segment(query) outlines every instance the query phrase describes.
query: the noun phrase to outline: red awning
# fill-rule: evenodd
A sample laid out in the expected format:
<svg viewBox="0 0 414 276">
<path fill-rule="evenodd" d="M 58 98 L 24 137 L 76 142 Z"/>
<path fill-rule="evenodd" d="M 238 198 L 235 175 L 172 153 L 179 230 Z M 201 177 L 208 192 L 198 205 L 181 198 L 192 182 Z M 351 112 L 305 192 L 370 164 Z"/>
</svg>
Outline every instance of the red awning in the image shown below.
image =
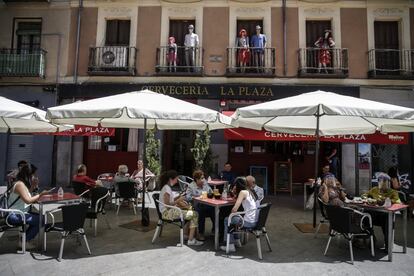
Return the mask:
<svg viewBox="0 0 414 276">
<path fill-rule="evenodd" d="M 276 133 L 268 131 L 259 131 L 251 129 L 241 128 L 236 128 L 232 129 L 225 129 L 224 133 L 226 140 L 244 140 L 277 141 L 314 141 L 316 138 L 312 135 L 306 135 L 282 133 Z M 338 135 L 324 136 L 320 137 L 320 141 L 336 142 L 359 143 L 384 144 L 408 144 L 409 138 L 409 133 L 390 133 L 386 134 L 376 133 L 374 134 L 344 135 Z"/>
<path fill-rule="evenodd" d="M 114 136 L 115 134 L 115 128 L 110 128 L 98 126 L 99 127 L 85 126 L 75 125 L 74 129 L 72 129 L 60 132 L 54 133 L 49 133 L 51 134 L 61 136 Z"/>
<path fill-rule="evenodd" d="M 315 141 L 315 135 L 287 134 L 289 133 L 277 133 L 263 130 L 261 131 L 243 128 L 224 129 L 224 135 L 227 140 L 248 140 L 271 141 Z M 345 135 L 339 135 L 321 136 L 320 141 L 336 142 L 357 143 L 386 144 L 408 144 L 409 138 L 409 133 L 393 133 L 383 134 L 378 132 L 374 134 Z M 234 113 L 227 110 L 224 114 L 230 116 Z"/>
</svg>

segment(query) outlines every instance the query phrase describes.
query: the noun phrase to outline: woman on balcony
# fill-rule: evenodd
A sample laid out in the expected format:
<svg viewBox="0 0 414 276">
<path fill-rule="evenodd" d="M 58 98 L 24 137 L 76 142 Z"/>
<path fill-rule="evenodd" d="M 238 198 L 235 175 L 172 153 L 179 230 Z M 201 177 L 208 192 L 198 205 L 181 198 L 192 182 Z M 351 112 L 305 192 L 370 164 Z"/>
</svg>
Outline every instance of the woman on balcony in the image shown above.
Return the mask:
<svg viewBox="0 0 414 276">
<path fill-rule="evenodd" d="M 245 70 L 245 68 L 249 62 L 250 56 L 249 43 L 249 39 L 247 35 L 247 33 L 245 29 L 241 29 L 239 33 L 239 37 L 236 38 L 236 44 L 235 42 L 236 49 L 238 53 L 238 62 L 240 69 L 240 70 L 243 74 Z"/>
<path fill-rule="evenodd" d="M 168 66 L 168 71 L 171 72 L 176 72 L 177 60 L 177 45 L 175 42 L 175 37 L 169 37 L 168 48 L 167 58 Z"/>
</svg>

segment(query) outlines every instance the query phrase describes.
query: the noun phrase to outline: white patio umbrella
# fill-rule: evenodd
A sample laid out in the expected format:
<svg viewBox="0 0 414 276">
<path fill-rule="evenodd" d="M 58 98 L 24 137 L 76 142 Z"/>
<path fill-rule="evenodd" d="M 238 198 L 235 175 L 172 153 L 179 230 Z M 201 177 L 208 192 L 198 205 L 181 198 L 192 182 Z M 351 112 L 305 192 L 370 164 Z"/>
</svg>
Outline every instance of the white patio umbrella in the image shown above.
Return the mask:
<svg viewBox="0 0 414 276">
<path fill-rule="evenodd" d="M 96 126 L 99 124 L 104 127 L 127 128 L 143 128 L 146 132 L 146 129 L 156 127 L 161 130 L 174 129 L 202 130 L 208 128 L 211 130 L 232 127 L 230 118 L 216 111 L 174 98 L 147 90 L 139 91 L 121 94 L 105 97 L 49 108 L 46 117 L 54 123 L 77 124 Z M 145 201 L 142 201 L 142 224 L 145 226 L 149 224 L 149 216 L 148 209 L 145 208 Z M 146 158 L 144 153 L 144 158 L 143 179 L 145 179 Z M 143 185 L 143 198 L 145 195 L 145 185 Z M 146 152 L 145 138 L 143 152 Z"/>
<path fill-rule="evenodd" d="M 61 126 L 53 124 L 46 120 L 46 112 L 42 110 L 17 102 L 4 97 L 0 97 L 0 133 L 23 133 L 46 132 L 56 132 L 62 130 L 66 130 L 72 127 L 66 126 Z"/>
<path fill-rule="evenodd" d="M 232 117 L 235 119 L 234 124 L 243 127 L 260 130 L 263 128 L 269 131 L 278 132 L 311 135 L 316 135 L 315 176 L 315 180 L 317 178 L 319 157 L 319 135 L 326 135 L 357 134 L 370 134 L 378 131 L 383 133 L 390 132 L 414 132 L 414 109 L 373 101 L 321 91 L 316 91 L 250 106 L 237 109 Z M 313 225 L 316 225 L 316 212 L 314 207 Z"/>
</svg>

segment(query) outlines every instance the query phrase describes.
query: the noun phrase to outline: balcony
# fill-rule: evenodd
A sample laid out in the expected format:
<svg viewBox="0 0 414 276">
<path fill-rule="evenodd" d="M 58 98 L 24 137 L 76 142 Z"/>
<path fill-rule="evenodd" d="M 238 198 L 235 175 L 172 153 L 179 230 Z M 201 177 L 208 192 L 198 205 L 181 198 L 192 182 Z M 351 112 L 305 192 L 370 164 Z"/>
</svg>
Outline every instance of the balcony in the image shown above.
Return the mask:
<svg viewBox="0 0 414 276">
<path fill-rule="evenodd" d="M 157 48 L 156 59 L 156 64 L 155 69 L 158 75 L 169 76 L 185 75 L 186 76 L 202 76 L 204 68 L 203 65 L 203 53 L 204 51 L 202 47 L 196 47 L 190 48 L 183 46 L 178 46 L 177 49 L 176 55 L 174 55 L 174 52 L 170 50 L 168 46 L 162 46 Z"/>
<path fill-rule="evenodd" d="M 105 46 L 101 47 L 90 47 L 89 56 L 88 75 L 100 75 L 123 76 L 132 76 L 136 74 L 136 53 L 137 49 L 134 47 L 124 46 Z"/>
<path fill-rule="evenodd" d="M 299 77 L 326 78 L 346 78 L 348 75 L 348 49 L 344 48 L 321 49 L 319 48 L 302 48 L 298 50 L 299 66 L 298 73 Z M 321 61 L 325 61 L 325 65 L 321 62 Z"/>
<path fill-rule="evenodd" d="M 233 47 L 231 48 L 227 48 L 227 69 L 226 75 L 230 77 L 233 76 L 241 77 L 239 76 L 248 77 L 271 77 L 275 75 L 276 66 L 275 65 L 275 48 L 260 48 L 250 47 L 247 51 L 245 48 L 237 47 Z"/>
<path fill-rule="evenodd" d="M 41 49 L 37 50 L 13 49 L 6 49 L 2 48 L 4 49 L 0 49 L 0 77 L 38 77 L 45 78 L 45 63 L 46 51 Z"/>
<path fill-rule="evenodd" d="M 410 49 L 411 50 L 383 49 L 373 49 L 368 52 L 369 60 L 369 66 L 368 77 L 371 78 L 398 79 L 414 79 L 414 50 Z"/>
</svg>

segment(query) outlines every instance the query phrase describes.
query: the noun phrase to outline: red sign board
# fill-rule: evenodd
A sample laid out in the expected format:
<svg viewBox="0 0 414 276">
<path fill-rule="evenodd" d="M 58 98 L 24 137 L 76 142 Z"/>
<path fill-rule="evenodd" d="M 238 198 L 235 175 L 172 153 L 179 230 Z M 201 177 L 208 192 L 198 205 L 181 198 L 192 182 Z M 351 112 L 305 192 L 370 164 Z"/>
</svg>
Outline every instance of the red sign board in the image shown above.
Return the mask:
<svg viewBox="0 0 414 276">
<path fill-rule="evenodd" d="M 224 133 L 226 140 L 238 140 L 283 141 L 315 141 L 315 135 L 306 135 L 282 133 L 278 133 L 267 131 L 261 131 L 243 128 L 235 128 L 233 129 L 225 129 Z M 320 137 L 320 141 L 336 142 L 357 143 L 386 144 L 407 144 L 409 140 L 409 133 L 390 133 L 386 134 L 378 133 L 373 134 L 344 135 L 333 135 Z"/>
<path fill-rule="evenodd" d="M 98 126 L 99 127 L 85 126 L 75 125 L 74 129 L 72 129 L 60 132 L 55 133 L 51 133 L 51 134 L 61 136 L 114 136 L 115 134 L 115 128 L 110 128 Z"/>
</svg>

